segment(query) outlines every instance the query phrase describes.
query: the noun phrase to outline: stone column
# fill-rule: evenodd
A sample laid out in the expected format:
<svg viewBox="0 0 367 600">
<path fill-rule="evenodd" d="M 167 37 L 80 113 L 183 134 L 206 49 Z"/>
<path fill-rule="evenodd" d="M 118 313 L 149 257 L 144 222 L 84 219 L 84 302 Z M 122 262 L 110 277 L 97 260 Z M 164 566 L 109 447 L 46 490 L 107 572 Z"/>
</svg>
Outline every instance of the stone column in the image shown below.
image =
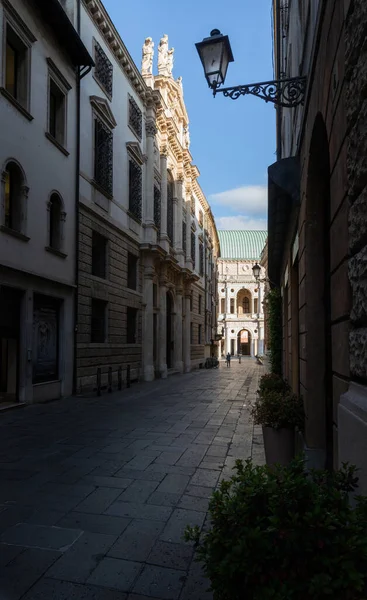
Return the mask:
<svg viewBox="0 0 367 600">
<path fill-rule="evenodd" d="M 160 242 L 162 247 L 169 253 L 169 242 L 167 232 L 167 149 L 163 147 L 160 160 L 161 166 L 161 223 Z"/>
<path fill-rule="evenodd" d="M 154 120 L 151 115 L 146 122 L 146 147 L 147 159 L 145 169 L 145 203 L 144 205 L 145 241 L 149 243 L 155 243 L 156 239 L 156 234 L 154 220 L 154 143 L 156 132 L 156 126 Z"/>
<path fill-rule="evenodd" d="M 167 360 L 166 353 L 167 319 L 167 314 L 166 316 L 167 308 L 167 279 L 164 277 L 160 279 L 159 286 L 159 337 L 158 335 L 159 343 L 159 369 L 161 378 L 167 378 Z"/>
<path fill-rule="evenodd" d="M 176 288 L 175 304 L 174 327 L 174 363 L 175 369 L 179 370 L 182 373 L 184 369 L 184 364 L 182 358 L 183 344 L 182 333 L 182 306 L 183 292 L 182 288 Z"/>
<path fill-rule="evenodd" d="M 183 206 L 183 176 L 184 175 L 180 174 L 176 183 L 176 195 L 177 197 L 174 206 L 174 214 L 175 236 L 174 246 L 176 254 L 176 258 L 178 261 L 181 267 L 184 267 L 184 262 L 185 258 L 183 254 L 182 232 Z"/>
<path fill-rule="evenodd" d="M 153 347 L 154 340 L 153 331 L 153 277 L 155 272 L 153 264 L 148 264 L 144 266 L 143 294 L 143 357 L 144 381 L 150 381 L 154 380 L 154 370 Z"/>
<path fill-rule="evenodd" d="M 191 318 L 190 303 L 191 291 L 188 287 L 185 291 L 185 311 L 184 316 L 183 339 L 183 352 L 184 372 L 187 373 L 191 371 L 191 342 L 190 338 Z"/>
<path fill-rule="evenodd" d="M 228 324 L 226 325 L 225 334 L 225 354 L 227 355 L 228 352 L 231 353 L 231 349 L 230 332 L 230 325 Z"/>
</svg>

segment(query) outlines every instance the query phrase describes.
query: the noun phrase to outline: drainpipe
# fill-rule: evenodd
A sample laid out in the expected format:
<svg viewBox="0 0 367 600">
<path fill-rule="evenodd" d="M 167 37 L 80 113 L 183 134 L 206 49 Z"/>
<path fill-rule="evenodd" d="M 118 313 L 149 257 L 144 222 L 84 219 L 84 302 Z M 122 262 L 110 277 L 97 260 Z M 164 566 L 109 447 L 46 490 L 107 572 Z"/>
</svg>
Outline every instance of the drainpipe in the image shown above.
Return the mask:
<svg viewBox="0 0 367 600">
<path fill-rule="evenodd" d="M 76 394 L 77 390 L 77 343 L 78 321 L 78 302 L 79 280 L 79 231 L 80 227 L 79 210 L 80 180 L 80 149 L 81 145 L 80 140 L 81 102 L 81 81 L 91 70 L 91 66 L 82 68 L 78 65 L 76 80 L 76 168 L 75 191 L 75 281 L 74 304 L 74 335 L 73 344 L 74 348 L 73 365 L 73 393 Z M 81 32 L 81 0 L 77 0 L 77 32 L 80 37 Z"/>
<path fill-rule="evenodd" d="M 206 231 L 207 215 L 205 211 L 204 213 L 204 220 L 203 227 L 204 231 L 203 240 L 203 244 L 204 266 L 204 288 L 205 292 L 204 313 L 204 318 L 205 338 L 205 346 L 207 342 L 207 273 L 206 262 L 207 264 L 206 257 Z"/>
</svg>

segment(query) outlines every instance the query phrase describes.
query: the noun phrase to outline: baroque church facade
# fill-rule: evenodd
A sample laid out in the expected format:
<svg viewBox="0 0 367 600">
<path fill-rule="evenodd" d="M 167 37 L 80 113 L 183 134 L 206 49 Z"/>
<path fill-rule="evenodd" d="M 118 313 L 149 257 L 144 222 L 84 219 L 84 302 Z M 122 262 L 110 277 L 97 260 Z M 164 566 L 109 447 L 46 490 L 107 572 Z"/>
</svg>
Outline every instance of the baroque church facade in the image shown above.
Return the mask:
<svg viewBox="0 0 367 600">
<path fill-rule="evenodd" d="M 262 263 L 261 258 L 266 242 L 267 231 L 250 231 L 244 230 L 234 231 L 218 230 L 221 252 L 218 262 L 218 323 L 217 334 L 222 337 L 218 349 L 218 357 L 225 356 L 229 353 L 232 356 L 246 356 L 253 357 L 264 354 L 265 350 L 264 344 L 265 332 L 264 305 L 266 278 L 266 269 Z M 261 268 L 259 282 L 255 279 L 252 269 L 255 264 L 259 264 Z"/>
</svg>

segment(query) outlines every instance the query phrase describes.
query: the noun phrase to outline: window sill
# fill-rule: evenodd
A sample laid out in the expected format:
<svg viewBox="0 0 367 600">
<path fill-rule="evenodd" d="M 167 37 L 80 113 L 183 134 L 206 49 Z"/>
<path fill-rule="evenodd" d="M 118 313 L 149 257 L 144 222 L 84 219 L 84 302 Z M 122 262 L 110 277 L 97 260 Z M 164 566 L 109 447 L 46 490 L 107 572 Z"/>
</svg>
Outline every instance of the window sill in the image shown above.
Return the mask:
<svg viewBox="0 0 367 600">
<path fill-rule="evenodd" d="M 6 234 L 17 238 L 23 241 L 27 242 L 31 239 L 30 238 L 24 234 L 20 232 L 3 225 L 0 226 L 0 231 Z"/>
<path fill-rule="evenodd" d="M 65 156 L 69 156 L 69 152 L 63 147 L 63 145 L 58 142 L 49 132 L 45 132 L 45 134 L 46 138 L 62 152 Z"/>
<path fill-rule="evenodd" d="M 45 249 L 46 251 L 56 255 L 57 256 L 64 259 L 67 257 L 67 254 L 55 248 L 49 246 L 45 246 Z"/>
<path fill-rule="evenodd" d="M 4 87 L 0 87 L 0 91 L 3 96 L 12 104 L 28 121 L 32 121 L 33 120 L 33 116 L 13 97 Z"/>
<path fill-rule="evenodd" d="M 93 179 L 91 182 L 91 183 L 96 190 L 97 190 L 108 199 L 111 200 L 113 199 L 113 194 L 111 194 L 107 191 L 99 184 Z"/>
<path fill-rule="evenodd" d="M 142 224 L 142 222 L 141 218 L 139 218 L 135 215 L 129 210 L 128 211 L 128 216 L 134 220 L 134 221 L 140 225 Z"/>
</svg>

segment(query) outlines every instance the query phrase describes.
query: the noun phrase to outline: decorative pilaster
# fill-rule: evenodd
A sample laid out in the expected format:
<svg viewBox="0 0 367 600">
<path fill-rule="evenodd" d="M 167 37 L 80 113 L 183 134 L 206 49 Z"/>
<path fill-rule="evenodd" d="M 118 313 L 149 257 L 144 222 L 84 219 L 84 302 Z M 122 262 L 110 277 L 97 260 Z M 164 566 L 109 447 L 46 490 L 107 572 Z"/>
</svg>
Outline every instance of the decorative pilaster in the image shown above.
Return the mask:
<svg viewBox="0 0 367 600">
<path fill-rule="evenodd" d="M 169 242 L 167 232 L 167 148 L 163 146 L 161 153 L 160 165 L 161 167 L 161 223 L 160 242 L 162 247 L 168 252 L 169 250 Z"/>
<path fill-rule="evenodd" d="M 177 288 L 176 291 L 175 301 L 174 334 L 175 345 L 174 346 L 174 362 L 175 368 L 181 372 L 183 372 L 184 368 L 183 357 L 183 332 L 182 309 L 183 291 L 181 288 Z"/>
<path fill-rule="evenodd" d="M 159 369 L 161 378 L 167 378 L 167 369 L 166 346 L 167 324 L 167 318 L 166 314 L 167 310 L 167 281 L 166 277 L 162 277 L 159 283 L 159 310 L 160 308 L 159 317 Z"/>
<path fill-rule="evenodd" d="M 143 357 L 144 381 L 150 381 L 154 380 L 154 362 L 153 345 L 154 341 L 153 328 L 153 277 L 155 272 L 153 264 L 148 264 L 144 267 L 143 290 Z"/>
<path fill-rule="evenodd" d="M 187 188 L 186 191 L 186 249 L 185 264 L 186 268 L 192 271 L 193 269 L 193 264 L 191 254 L 191 203 L 190 188 Z"/>
<path fill-rule="evenodd" d="M 182 242 L 182 219 L 184 218 L 183 211 L 183 174 L 181 173 L 178 177 L 176 184 L 176 196 L 174 208 L 175 212 L 174 216 L 175 230 L 175 241 L 174 246 L 176 254 L 176 258 L 178 261 L 181 267 L 184 267 L 183 245 Z"/>
<path fill-rule="evenodd" d="M 145 242 L 156 243 L 156 235 L 154 219 L 154 141 L 157 130 L 154 119 L 151 115 L 146 122 L 146 150 L 147 156 L 145 172 L 146 177 L 145 194 L 145 208 L 144 212 L 145 216 Z"/>
<path fill-rule="evenodd" d="M 184 314 L 183 337 L 183 352 L 184 372 L 187 373 L 191 371 L 191 342 L 190 338 L 191 320 L 190 302 L 191 294 L 191 290 L 188 288 L 185 289 L 184 304 Z"/>
</svg>

